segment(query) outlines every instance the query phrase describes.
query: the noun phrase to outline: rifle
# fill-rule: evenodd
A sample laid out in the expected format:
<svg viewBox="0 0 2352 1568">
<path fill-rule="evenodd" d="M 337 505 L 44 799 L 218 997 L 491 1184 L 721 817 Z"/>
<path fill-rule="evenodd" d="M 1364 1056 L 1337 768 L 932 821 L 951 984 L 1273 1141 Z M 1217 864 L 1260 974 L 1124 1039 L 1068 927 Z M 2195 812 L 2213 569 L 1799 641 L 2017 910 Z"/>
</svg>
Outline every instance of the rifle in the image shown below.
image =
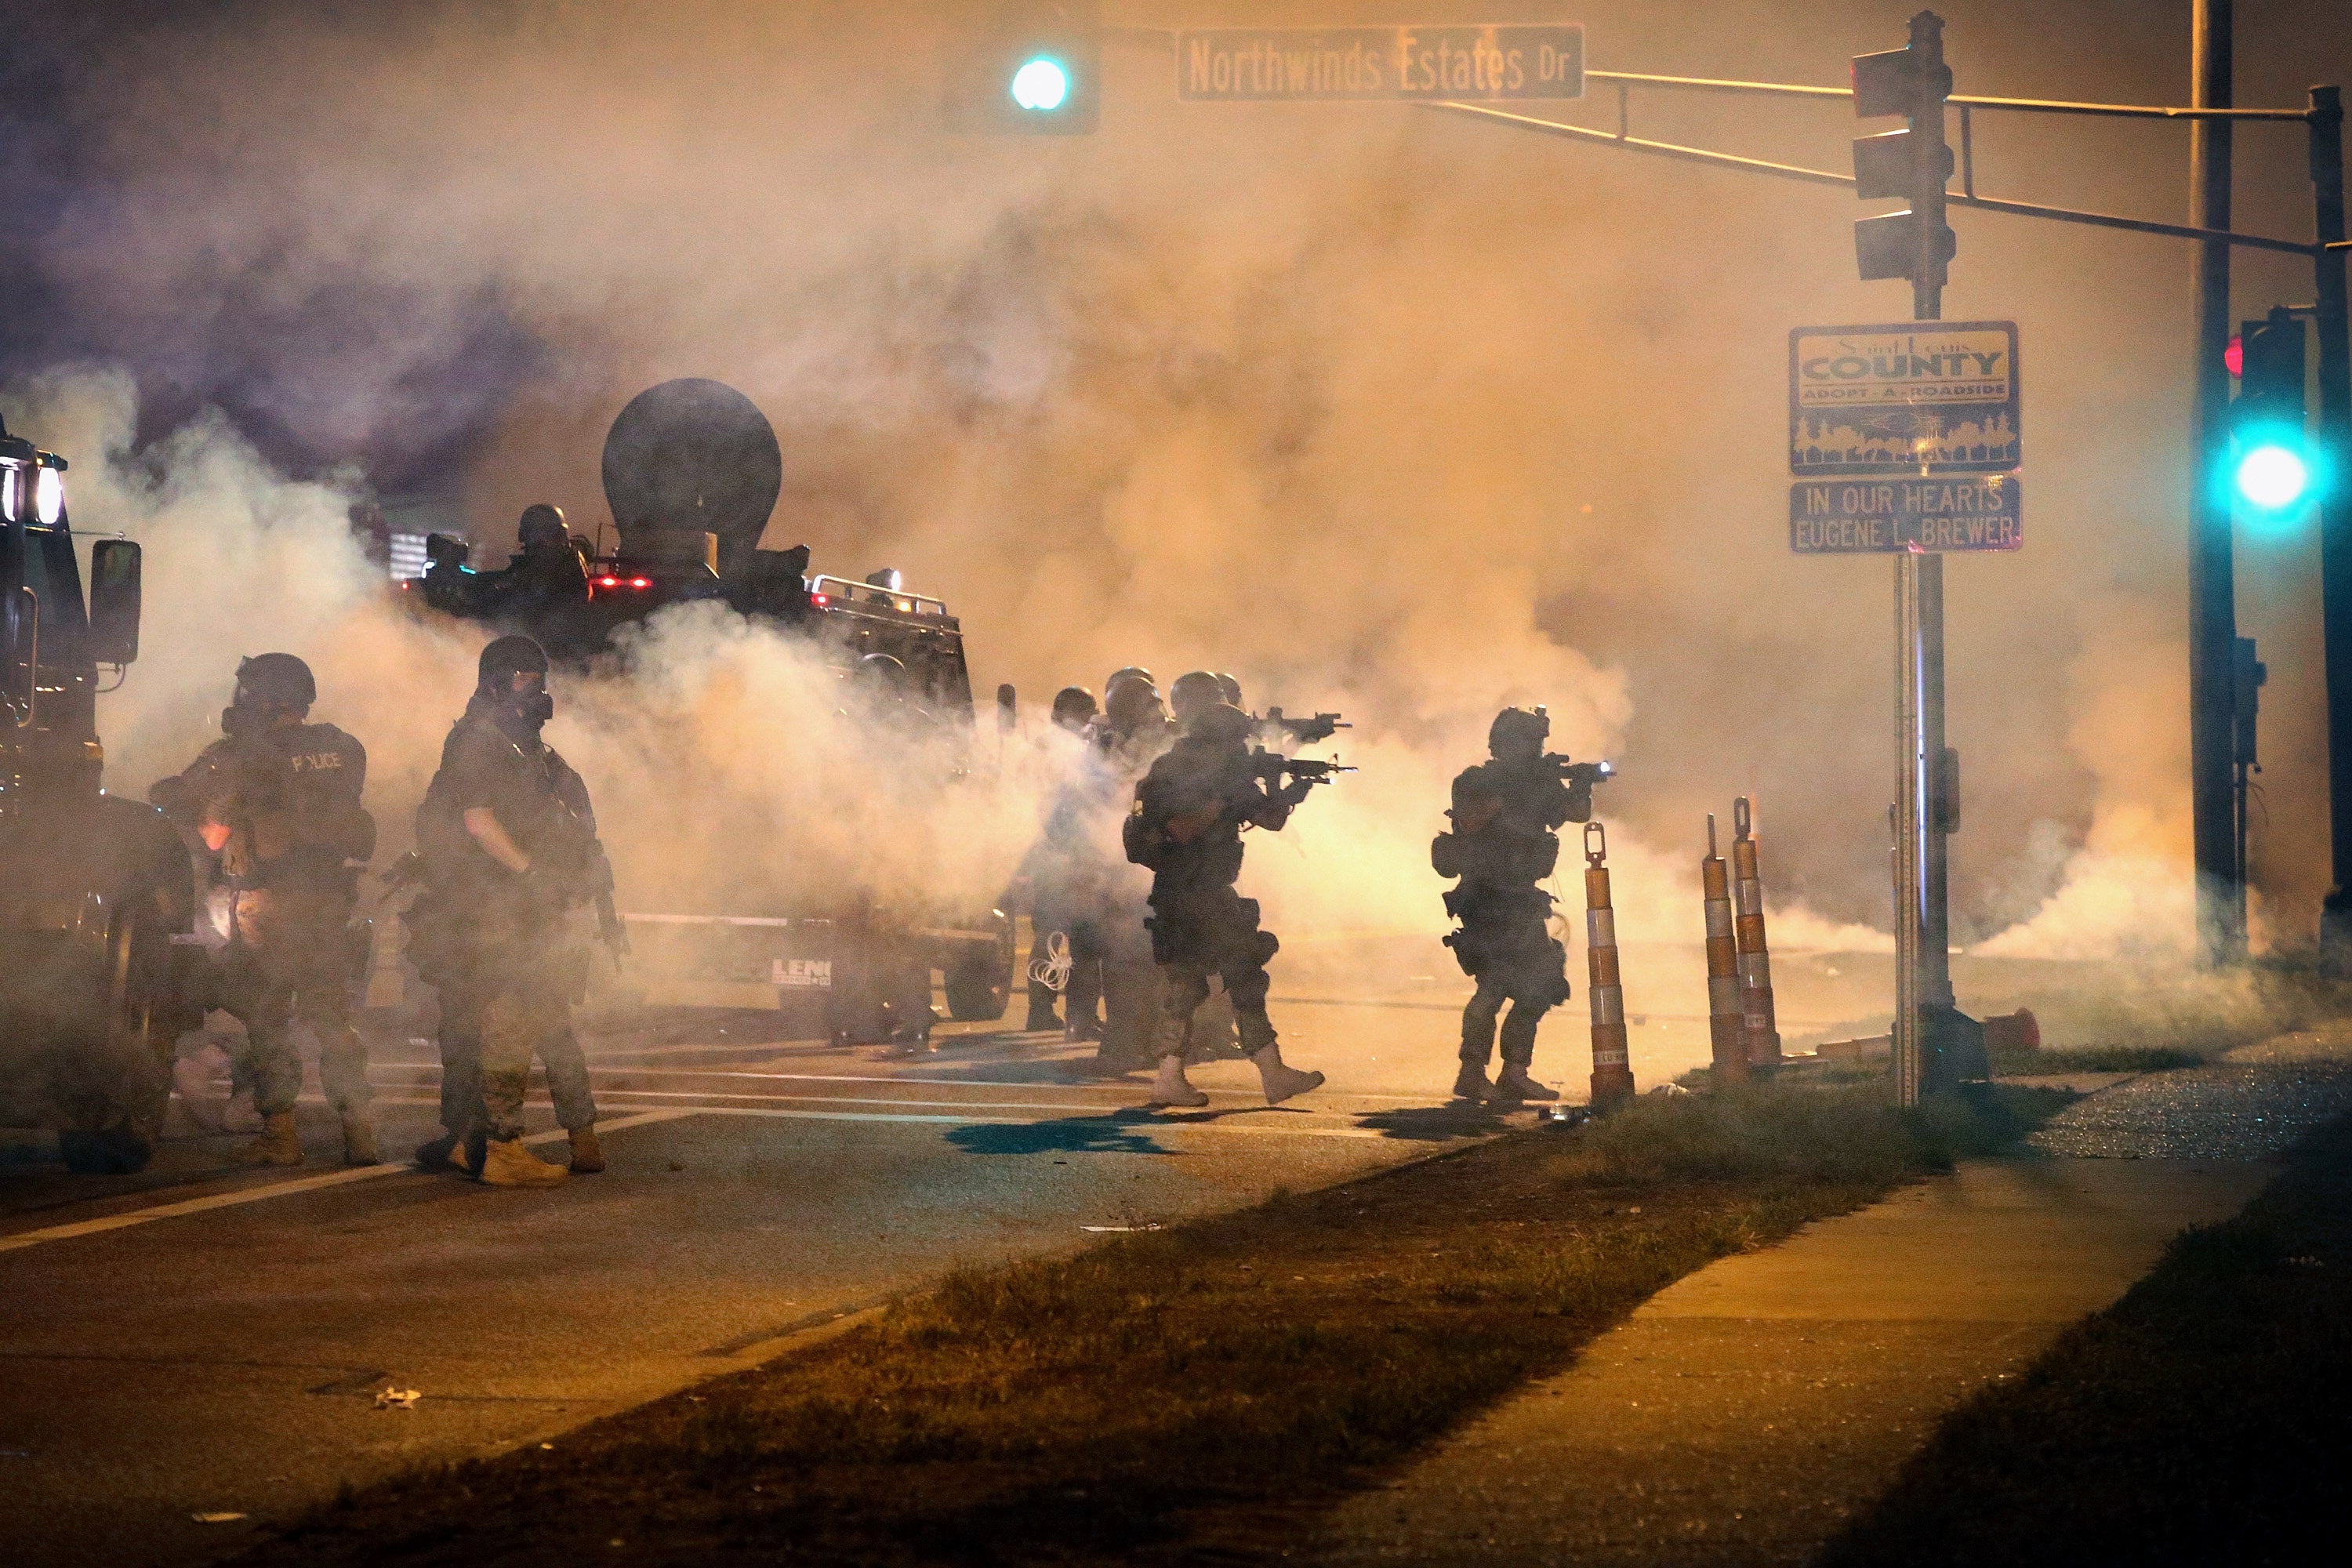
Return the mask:
<svg viewBox="0 0 2352 1568">
<path fill-rule="evenodd" d="M 614 879 L 609 860 L 599 843 L 595 847 L 590 873 L 592 893 L 599 931 L 599 939 L 606 948 L 617 973 L 631 948 L 625 923 L 618 914 L 614 900 Z"/>
<path fill-rule="evenodd" d="M 1319 712 L 1309 718 L 1286 718 L 1280 707 L 1268 708 L 1262 723 L 1265 728 L 1286 733 L 1298 744 L 1313 744 L 1327 741 L 1339 729 L 1353 727 L 1335 712 Z"/>
<path fill-rule="evenodd" d="M 1328 783 L 1336 774 L 1358 771 L 1355 767 L 1327 760 L 1289 757 L 1262 750 L 1252 752 L 1251 768 L 1252 774 L 1273 787 L 1280 787 L 1286 777 L 1313 784 Z"/>
</svg>

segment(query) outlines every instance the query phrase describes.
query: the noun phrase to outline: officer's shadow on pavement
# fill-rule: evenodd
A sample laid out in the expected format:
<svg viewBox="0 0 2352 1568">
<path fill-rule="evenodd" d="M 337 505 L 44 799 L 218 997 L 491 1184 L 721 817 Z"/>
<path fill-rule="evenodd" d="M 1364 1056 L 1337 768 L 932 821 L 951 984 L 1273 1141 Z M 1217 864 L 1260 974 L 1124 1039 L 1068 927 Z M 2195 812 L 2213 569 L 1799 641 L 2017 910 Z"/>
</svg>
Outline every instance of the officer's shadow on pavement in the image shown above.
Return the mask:
<svg viewBox="0 0 2352 1568">
<path fill-rule="evenodd" d="M 1438 1106 L 1408 1108 L 1369 1113 L 1359 1118 L 1358 1126 L 1379 1131 L 1387 1139 L 1423 1142 L 1444 1142 L 1499 1132 L 1510 1125 L 1502 1112 L 1482 1104 L 1455 1101 Z"/>
<path fill-rule="evenodd" d="M 1174 1156 L 1183 1152 L 1160 1144 L 1150 1134 L 1158 1120 L 1146 1110 L 1138 1110 L 1023 1123 L 973 1123 L 955 1127 L 947 1133 L 947 1142 L 965 1152 L 988 1155 L 1021 1155 L 1045 1152 L 1133 1153 Z"/>
</svg>

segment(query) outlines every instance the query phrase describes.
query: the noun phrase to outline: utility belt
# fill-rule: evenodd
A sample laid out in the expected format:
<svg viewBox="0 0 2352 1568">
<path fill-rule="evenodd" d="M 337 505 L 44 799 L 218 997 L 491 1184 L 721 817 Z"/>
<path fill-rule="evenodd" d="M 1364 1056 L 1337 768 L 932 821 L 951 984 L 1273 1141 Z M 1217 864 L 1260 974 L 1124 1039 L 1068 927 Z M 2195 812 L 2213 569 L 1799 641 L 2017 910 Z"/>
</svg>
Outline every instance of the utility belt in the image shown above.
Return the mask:
<svg viewBox="0 0 2352 1568">
<path fill-rule="evenodd" d="M 1442 894 L 1447 915 L 1469 924 L 1498 924 L 1528 920 L 1540 921 L 1548 919 L 1556 900 L 1549 892 L 1531 885 L 1465 882 Z"/>
</svg>

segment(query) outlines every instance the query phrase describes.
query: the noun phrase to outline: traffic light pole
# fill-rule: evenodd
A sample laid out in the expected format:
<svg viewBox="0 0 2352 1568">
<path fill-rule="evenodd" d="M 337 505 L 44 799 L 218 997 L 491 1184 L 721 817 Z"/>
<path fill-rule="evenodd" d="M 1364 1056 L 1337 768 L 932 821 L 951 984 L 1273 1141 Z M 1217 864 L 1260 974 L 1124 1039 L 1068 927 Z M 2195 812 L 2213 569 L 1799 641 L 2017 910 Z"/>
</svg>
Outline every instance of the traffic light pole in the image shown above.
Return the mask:
<svg viewBox="0 0 2352 1568">
<path fill-rule="evenodd" d="M 2321 475 L 2320 498 L 2322 600 L 2327 712 L 2333 887 L 2323 903 L 2320 935 L 2323 962 L 2332 966 L 2352 966 L 2352 342 L 2347 342 L 2347 257 L 2337 246 L 2346 238 L 2341 91 L 2336 87 L 2317 87 L 2309 93 L 2310 168 L 2315 200 L 2315 297 L 2319 390 L 2319 447 L 2333 470 Z"/>
<path fill-rule="evenodd" d="M 1954 1005 L 1949 969 L 1948 834 L 1937 794 L 1945 746 L 1945 668 L 1942 557 L 1935 552 L 1906 552 L 1895 557 L 1896 729 L 1895 868 L 1896 1000 L 1893 1047 L 1897 1101 L 1916 1105 L 1926 1082 L 1931 1050 L 1927 1021 L 1933 1010 Z M 1915 321 L 1939 321 L 1948 263 L 1945 251 L 1947 157 L 1942 104 L 1949 81 L 1910 120 L 1909 148 L 1914 158 L 1910 205 L 1917 250 L 1911 268 Z M 1921 70 L 1931 77 L 1943 71 L 1942 20 L 1925 10 L 1912 18 L 1910 46 Z"/>
<path fill-rule="evenodd" d="M 2223 475 L 2229 440 L 2230 377 L 2224 356 L 2232 325 L 2230 300 L 2231 246 L 2226 240 L 2200 243 L 2192 265 L 2192 384 L 2189 573 L 2190 783 L 2196 935 L 2199 955 L 2208 964 L 2242 958 L 2246 935 L 2238 917 L 2242 870 L 2236 855 L 2233 787 L 2235 622 L 2231 506 Z M 2229 229 L 2231 200 L 2231 121 L 2198 119 L 2190 126 L 2191 226 L 2216 232 Z M 2196 0 L 2193 16 L 2192 108 L 2232 108 L 2231 0 Z"/>
</svg>

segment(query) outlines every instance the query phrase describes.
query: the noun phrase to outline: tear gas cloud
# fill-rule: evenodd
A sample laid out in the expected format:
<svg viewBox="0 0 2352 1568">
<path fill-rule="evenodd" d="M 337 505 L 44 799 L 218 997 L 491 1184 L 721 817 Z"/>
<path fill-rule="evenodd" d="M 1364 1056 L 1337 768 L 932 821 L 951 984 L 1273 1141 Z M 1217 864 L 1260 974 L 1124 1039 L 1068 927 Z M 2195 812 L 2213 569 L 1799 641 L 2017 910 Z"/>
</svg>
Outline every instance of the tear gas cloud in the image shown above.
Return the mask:
<svg viewBox="0 0 2352 1568">
<path fill-rule="evenodd" d="M 1757 795 L 1783 942 L 1884 943 L 1891 620 L 1884 562 L 1790 560 L 1778 537 L 1782 353 L 1790 325 L 1900 313 L 1895 291 L 1851 282 L 1845 198 L 1563 145 L 1394 105 L 1179 106 L 1150 38 L 1109 47 L 1103 132 L 1089 138 L 954 139 L 937 130 L 935 61 L 977 5 L 408 4 L 338 16 L 285 5 L 128 31 L 78 92 L 98 172 L 43 242 L 44 273 L 89 321 L 90 352 L 223 395 L 315 468 L 362 450 L 407 458 L 319 484 L 281 479 L 212 418 L 132 454 L 126 384 L 101 376 L 12 421 L 77 458 L 124 453 L 99 482 L 77 461 L 76 519 L 151 543 L 151 657 L 101 710 L 121 787 L 142 787 L 199 742 L 237 654 L 284 645 L 314 659 L 331 715 L 370 743 L 379 816 L 404 817 L 470 678 L 471 644 L 386 612 L 339 534 L 342 496 L 430 455 L 493 554 L 525 502 L 554 500 L 585 530 L 604 516 L 595 455 L 613 413 L 653 380 L 707 374 L 742 388 L 778 426 L 787 478 L 768 544 L 811 543 L 820 570 L 895 565 L 963 616 L 978 685 L 1013 679 L 1033 700 L 1123 664 L 1234 670 L 1255 702 L 1347 710 L 1352 777 L 1317 795 L 1247 872 L 1279 929 L 1434 931 L 1437 883 L 1425 860 L 1451 773 L 1475 758 L 1498 705 L 1548 702 L 1559 749 L 1617 757 L 1624 775 L 1603 791 L 1629 940 L 1693 935 L 1701 814 Z M 1952 738 L 1969 755 L 1969 822 L 1954 847 L 1957 927 L 2024 955 L 2180 952 L 2189 935 L 2180 620 L 2186 382 L 2167 345 L 2185 342 L 2186 254 L 2162 244 L 1964 215 L 1948 315 L 2021 319 L 2037 492 L 2024 554 L 1951 567 Z M 765 876 L 811 823 L 915 862 L 959 847 L 953 879 L 992 892 L 1034 819 L 1021 784 L 940 805 L 871 795 L 833 731 L 831 689 L 768 632 L 687 616 L 648 632 L 632 684 L 575 683 L 553 734 L 591 779 L 625 881 L 727 859 Z M 1896 10 L 1585 5 L 1595 66 L 1818 81 L 1900 35 Z M 2055 18 L 1989 0 L 1945 7 L 1971 90 L 2168 100 L 2186 53 L 2142 28 L 2087 81 Z M 2170 132 L 1979 124 L 1979 164 L 2021 196 L 2171 215 L 2180 149 Z M 1847 118 L 1707 100 L 1639 106 L 1648 133 L 1824 165 L 1842 158 Z M 2312 749 L 2309 608 L 2263 585 L 2308 569 L 2284 546 L 2245 567 L 2278 679 L 2264 703 L 2274 756 Z M 1135 26 L 1397 21 L 1381 6 L 1228 2 L 1106 7 Z M 2288 941 L 2316 899 L 2297 785 L 2284 783 L 2264 862 Z M 679 821 L 687 760 L 714 780 Z M 1427 5 L 1410 20 L 1484 19 L 1473 5 Z"/>
<path fill-rule="evenodd" d="M 805 645 L 706 605 L 666 613 L 630 643 L 626 674 L 557 676 L 559 711 L 548 737 L 589 779 L 633 909 L 718 908 L 739 913 L 782 912 L 814 877 L 926 889 L 985 908 L 1026 844 L 1041 784 L 1062 763 L 1039 746 L 1013 746 L 990 775 L 950 782 L 961 760 L 934 737 L 877 721 Z M 322 694 L 316 716 L 353 731 L 370 749 L 369 803 L 379 817 L 385 856 L 407 847 L 412 810 L 438 761 L 441 742 L 471 690 L 482 631 L 410 613 L 352 540 L 344 493 L 277 476 L 219 420 L 198 421 L 144 454 L 131 450 L 134 392 L 122 374 L 66 374 L 15 389 L 26 416 L 77 454 L 73 502 L 79 519 L 103 518 L 141 538 L 147 552 L 146 658 L 108 703 L 109 774 L 116 789 L 137 795 L 217 737 L 216 714 L 231 692 L 233 659 L 173 657 L 173 648 L 296 649 L 312 663 Z"/>
</svg>

